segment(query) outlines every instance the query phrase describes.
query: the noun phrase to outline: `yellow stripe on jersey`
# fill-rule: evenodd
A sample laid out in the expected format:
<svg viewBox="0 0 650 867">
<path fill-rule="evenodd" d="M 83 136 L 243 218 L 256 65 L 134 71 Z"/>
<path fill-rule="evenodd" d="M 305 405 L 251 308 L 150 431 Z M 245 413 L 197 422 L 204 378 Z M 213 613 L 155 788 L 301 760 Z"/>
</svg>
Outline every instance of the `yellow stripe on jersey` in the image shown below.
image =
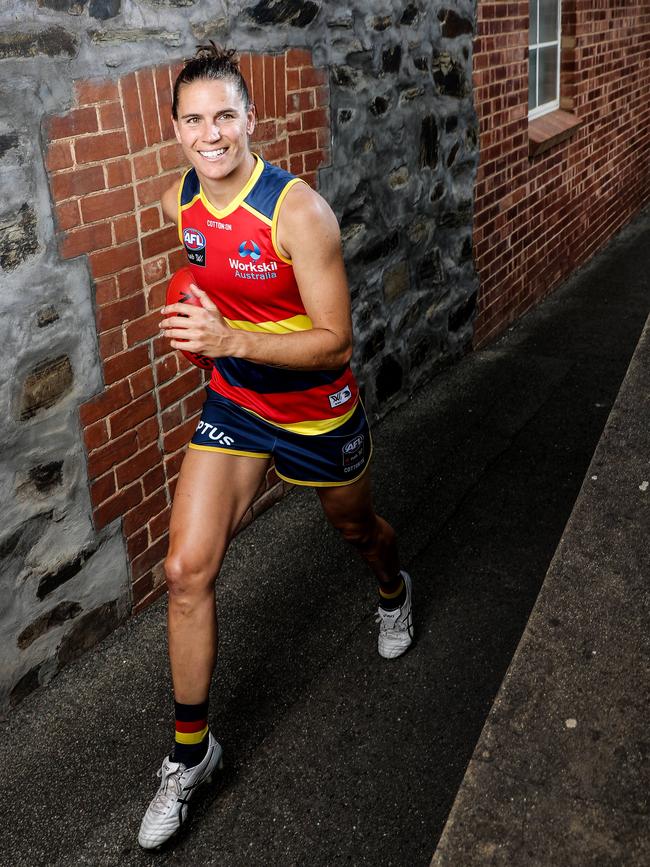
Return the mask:
<svg viewBox="0 0 650 867">
<path fill-rule="evenodd" d="M 254 153 L 257 161 L 251 176 L 245 185 L 235 198 L 222 210 L 217 209 L 208 199 L 201 186 L 200 190 L 201 202 L 209 213 L 218 218 L 223 219 L 232 213 L 238 208 L 257 182 L 264 169 L 264 161 Z"/>
<path fill-rule="evenodd" d="M 288 182 L 280 194 L 275 205 L 272 222 L 270 224 L 272 227 L 272 243 L 277 256 L 287 264 L 292 264 L 291 258 L 287 258 L 280 250 L 277 238 L 277 227 L 280 208 L 285 197 L 292 187 L 299 183 L 307 183 L 299 178 L 294 178 Z"/>
<path fill-rule="evenodd" d="M 351 418 L 357 407 L 357 402 L 347 413 L 342 416 L 334 418 L 319 420 L 310 420 L 288 424 L 270 420 L 259 414 L 247 407 L 241 406 L 240 408 L 256 416 L 269 424 L 287 431 L 309 436 L 327 433 L 341 426 Z"/>
<path fill-rule="evenodd" d="M 272 222 L 266 215 L 261 213 L 246 202 L 242 202 L 241 207 L 246 210 L 253 215 L 258 219 L 265 224 L 270 227 L 272 226 Z"/>
<path fill-rule="evenodd" d="M 275 321 L 268 321 L 256 323 L 244 320 L 233 320 L 223 317 L 228 326 L 234 329 L 252 332 L 272 333 L 277 334 L 299 332 L 312 329 L 313 325 L 311 319 L 306 315 L 300 314 L 283 320 Z"/>
</svg>

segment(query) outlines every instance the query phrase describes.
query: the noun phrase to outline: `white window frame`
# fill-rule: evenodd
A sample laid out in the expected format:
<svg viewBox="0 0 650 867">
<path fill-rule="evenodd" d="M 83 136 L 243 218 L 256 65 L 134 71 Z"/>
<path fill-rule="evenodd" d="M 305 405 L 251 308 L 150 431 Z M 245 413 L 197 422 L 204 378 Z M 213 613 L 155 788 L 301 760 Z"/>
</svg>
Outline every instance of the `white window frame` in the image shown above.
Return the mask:
<svg viewBox="0 0 650 867">
<path fill-rule="evenodd" d="M 540 43 L 530 44 L 529 38 L 529 57 L 531 49 L 537 49 L 537 73 L 535 82 L 536 90 L 536 98 L 539 93 L 539 49 L 542 48 L 557 45 L 556 64 L 557 62 L 557 82 L 556 95 L 555 99 L 542 105 L 538 105 L 536 108 L 529 110 L 528 117 L 530 121 L 560 108 L 560 84 L 561 70 L 560 65 L 561 59 L 560 55 L 561 47 L 561 24 L 562 16 L 561 12 L 562 4 L 561 0 L 558 0 L 558 14 L 556 31 L 557 33 L 557 40 Z M 538 39 L 540 34 L 539 21 L 540 2 L 538 0 L 537 7 L 537 33 Z M 529 65 L 529 76 L 530 74 L 530 63 Z"/>
</svg>

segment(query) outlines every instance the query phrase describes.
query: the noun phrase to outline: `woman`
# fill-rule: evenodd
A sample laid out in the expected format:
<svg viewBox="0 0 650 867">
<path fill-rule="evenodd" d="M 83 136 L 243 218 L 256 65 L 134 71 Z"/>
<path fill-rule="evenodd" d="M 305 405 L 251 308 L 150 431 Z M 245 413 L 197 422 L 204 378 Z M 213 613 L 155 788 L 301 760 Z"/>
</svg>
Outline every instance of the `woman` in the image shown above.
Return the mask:
<svg viewBox="0 0 650 867">
<path fill-rule="evenodd" d="M 208 693 L 216 657 L 217 635 L 214 584 L 231 537 L 261 484 L 272 455 L 278 475 L 294 484 L 315 486 L 327 518 L 362 555 L 377 576 L 379 591 L 379 653 L 388 659 L 401 655 L 413 639 L 410 577 L 399 567 L 394 530 L 373 511 L 368 470 L 372 441 L 349 362 L 352 350 L 350 304 L 337 220 L 325 201 L 303 182 L 252 153 L 248 144 L 256 122 L 255 110 L 233 53 L 211 45 L 201 46 L 179 75 L 174 88 L 172 111 L 174 129 L 191 169 L 161 197 L 164 214 L 176 223 L 198 286 L 192 287 L 202 306 L 173 304 L 163 309 L 162 329 L 172 346 L 212 357 L 214 368 L 202 416 L 181 468 L 170 523 L 170 545 L 165 567 L 169 591 L 168 632 L 176 715 L 176 736 L 173 754 L 162 762 L 160 787 L 142 821 L 138 842 L 145 848 L 157 848 L 180 828 L 191 793 L 221 765 L 222 749 L 208 729 Z"/>
</svg>

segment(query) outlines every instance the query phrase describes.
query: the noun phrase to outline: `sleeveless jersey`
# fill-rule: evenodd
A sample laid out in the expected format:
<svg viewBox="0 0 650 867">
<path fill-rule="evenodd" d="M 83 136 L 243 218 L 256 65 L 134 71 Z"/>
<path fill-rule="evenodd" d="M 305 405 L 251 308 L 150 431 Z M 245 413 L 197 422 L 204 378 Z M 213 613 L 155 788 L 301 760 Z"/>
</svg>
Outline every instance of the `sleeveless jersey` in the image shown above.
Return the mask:
<svg viewBox="0 0 650 867">
<path fill-rule="evenodd" d="M 256 165 L 250 179 L 234 200 L 223 211 L 214 207 L 204 194 L 193 167 L 183 175 L 179 191 L 179 234 L 196 282 L 214 302 L 230 328 L 279 334 L 312 329 L 312 324 L 302 302 L 291 262 L 278 249 L 276 233 L 280 206 L 289 189 L 301 180 L 256 156 Z M 351 417 L 358 401 L 358 387 L 348 364 L 335 370 L 296 370 L 280 368 L 233 357 L 215 358 L 210 388 L 272 424 L 297 433 L 316 435 L 336 429 Z"/>
</svg>

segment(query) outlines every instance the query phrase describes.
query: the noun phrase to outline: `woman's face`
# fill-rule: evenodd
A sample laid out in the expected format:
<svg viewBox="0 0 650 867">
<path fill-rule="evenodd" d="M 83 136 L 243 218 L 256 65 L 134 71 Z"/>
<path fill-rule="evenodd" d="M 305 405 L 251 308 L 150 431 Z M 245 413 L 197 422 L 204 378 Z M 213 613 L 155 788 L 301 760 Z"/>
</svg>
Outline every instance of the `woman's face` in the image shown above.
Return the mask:
<svg viewBox="0 0 650 867">
<path fill-rule="evenodd" d="M 188 160 L 205 179 L 221 180 L 236 172 L 250 154 L 248 138 L 255 128 L 255 109 L 251 106 L 247 111 L 236 84 L 232 79 L 219 80 L 199 80 L 181 86 L 178 95 L 177 118 L 174 122 L 176 136 Z"/>
</svg>

